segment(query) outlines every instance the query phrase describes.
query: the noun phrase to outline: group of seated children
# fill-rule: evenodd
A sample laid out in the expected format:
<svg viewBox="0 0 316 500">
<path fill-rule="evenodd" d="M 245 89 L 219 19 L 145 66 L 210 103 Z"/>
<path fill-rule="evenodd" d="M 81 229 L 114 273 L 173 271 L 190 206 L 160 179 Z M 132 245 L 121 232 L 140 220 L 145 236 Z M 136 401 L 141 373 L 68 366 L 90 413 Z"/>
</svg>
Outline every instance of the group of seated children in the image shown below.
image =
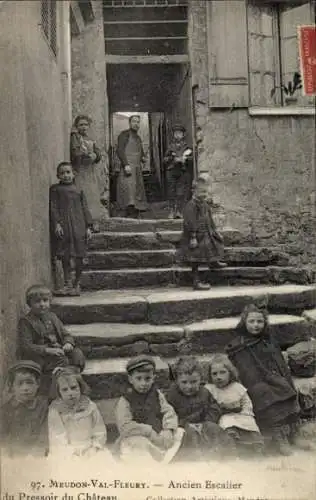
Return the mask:
<svg viewBox="0 0 316 500">
<path fill-rule="evenodd" d="M 84 367 L 84 356 L 55 314 L 50 311 L 51 293 L 45 286 L 37 285 L 28 289 L 26 299 L 31 311 L 19 322 L 20 360 L 8 370 L 6 399 L 2 405 L 1 434 L 2 445 L 9 455 L 54 455 L 90 457 L 97 453 L 105 459 L 133 462 L 137 458 L 165 463 L 181 461 L 192 461 L 237 456 L 242 452 L 263 453 L 265 437 L 269 437 L 278 452 L 284 455 L 290 454 L 299 431 L 300 409 L 297 392 L 280 348 L 270 335 L 267 312 L 252 304 L 244 309 L 233 340 L 226 348 L 226 354 L 215 354 L 207 367 L 208 379 L 204 385 L 205 369 L 194 356 L 181 357 L 170 369 L 172 383 L 165 392 L 156 387 L 156 364 L 151 356 L 141 355 L 128 361 L 126 368 L 126 382 L 116 407 L 116 420 L 119 436 L 113 446 L 107 446 L 107 434 L 105 424 L 96 404 L 89 399 L 87 386 L 81 374 Z M 304 449 L 311 449 L 309 443 L 303 443 Z"/>
</svg>

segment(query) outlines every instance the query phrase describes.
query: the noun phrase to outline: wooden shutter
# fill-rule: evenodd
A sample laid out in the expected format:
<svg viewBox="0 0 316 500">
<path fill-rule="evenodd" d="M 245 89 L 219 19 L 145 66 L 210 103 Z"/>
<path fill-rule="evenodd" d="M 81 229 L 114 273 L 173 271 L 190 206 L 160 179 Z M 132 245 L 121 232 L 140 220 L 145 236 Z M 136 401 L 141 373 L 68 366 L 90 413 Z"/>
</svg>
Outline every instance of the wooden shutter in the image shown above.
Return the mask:
<svg viewBox="0 0 316 500">
<path fill-rule="evenodd" d="M 209 79 L 209 101 L 211 107 L 248 107 L 248 76 L 247 53 L 247 36 L 246 5 L 245 0 L 219 1 L 213 0 L 207 2 L 208 30 Z"/>
<path fill-rule="evenodd" d="M 297 30 L 298 25 L 312 24 L 312 11 L 310 2 L 305 2 L 305 4 L 294 7 L 287 6 L 287 7 L 280 8 L 280 46 L 282 75 L 281 73 L 282 83 L 288 86 L 288 82 L 293 80 L 293 76 L 294 72 L 300 72 L 299 53 Z M 313 104 L 313 98 L 303 96 L 302 90 L 298 90 L 295 95 L 298 99 L 297 105 L 306 105 Z"/>
<path fill-rule="evenodd" d="M 247 13 L 248 35 L 249 65 L 249 76 L 250 98 L 251 106 L 273 106 L 276 104 L 281 104 L 280 95 L 280 90 L 276 91 L 275 95 L 271 98 L 271 90 L 276 86 L 280 86 L 279 75 L 278 44 L 277 21 L 277 12 L 274 6 L 249 2 Z"/>
</svg>

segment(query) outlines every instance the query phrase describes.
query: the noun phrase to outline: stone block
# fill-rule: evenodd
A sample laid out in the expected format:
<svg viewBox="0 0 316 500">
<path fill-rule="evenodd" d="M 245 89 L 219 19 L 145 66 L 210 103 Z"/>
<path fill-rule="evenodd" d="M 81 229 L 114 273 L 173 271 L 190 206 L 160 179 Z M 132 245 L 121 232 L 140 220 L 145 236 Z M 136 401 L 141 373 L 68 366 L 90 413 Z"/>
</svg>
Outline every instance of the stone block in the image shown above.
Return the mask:
<svg viewBox="0 0 316 500">
<path fill-rule="evenodd" d="M 101 346 L 120 347 L 128 345 L 138 341 L 144 341 L 151 343 L 163 344 L 167 342 L 177 342 L 184 338 L 184 329 L 180 326 L 170 326 L 166 325 L 160 326 L 147 324 L 115 323 L 92 323 L 85 325 L 69 325 L 68 329 L 75 339 L 78 345 L 83 346 Z"/>
<path fill-rule="evenodd" d="M 270 312 L 279 312 L 286 311 L 287 313 L 300 311 L 301 313 L 304 309 L 314 307 L 316 298 L 316 287 L 312 286 L 286 285 L 276 287 L 266 286 L 236 287 L 222 287 L 214 288 L 208 291 L 173 291 L 148 295 L 147 300 L 149 305 L 148 316 L 150 322 L 154 324 L 165 324 L 186 323 L 209 318 L 218 318 L 230 316 L 239 315 L 244 307 L 252 301 L 262 297 L 266 297 L 268 302 L 268 307 Z"/>
<path fill-rule="evenodd" d="M 94 234 L 92 239 L 89 243 L 89 250 L 120 250 L 124 249 L 141 250 L 168 249 L 173 249 L 174 247 L 172 243 L 167 240 L 160 239 L 154 232 L 108 232 L 102 233 Z M 178 239 L 181 234 L 177 231 Z"/>
<path fill-rule="evenodd" d="M 52 305 L 52 310 L 57 314 L 64 323 L 69 324 L 82 324 L 104 322 L 110 322 L 115 323 L 124 321 L 129 322 L 144 322 L 147 318 L 147 302 L 143 297 L 139 296 L 128 295 L 121 293 L 113 297 L 113 293 L 99 292 L 100 293 L 88 294 L 85 296 L 70 298 L 55 298 Z"/>
<path fill-rule="evenodd" d="M 141 354 L 148 353 L 150 352 L 148 343 L 144 341 L 137 341 L 133 343 L 120 346 L 112 346 L 108 345 L 96 346 L 92 344 L 89 349 L 86 355 L 88 359 L 103 359 L 120 358 L 124 358 L 132 356 L 137 356 Z"/>
<path fill-rule="evenodd" d="M 112 270 L 95 270 L 85 271 L 82 276 L 81 285 L 83 290 L 94 290 L 117 289 L 158 286 L 165 286 L 169 284 L 176 284 L 182 286 L 190 286 L 192 283 L 191 268 L 174 267 L 156 268 L 143 268 Z M 252 267 L 240 266 L 211 270 L 201 267 L 200 272 L 201 279 L 208 281 L 212 286 L 219 285 L 248 285 L 255 284 L 260 285 L 292 283 L 302 284 L 306 284 L 310 283 L 309 274 L 303 269 L 292 268 L 262 267 Z"/>
</svg>

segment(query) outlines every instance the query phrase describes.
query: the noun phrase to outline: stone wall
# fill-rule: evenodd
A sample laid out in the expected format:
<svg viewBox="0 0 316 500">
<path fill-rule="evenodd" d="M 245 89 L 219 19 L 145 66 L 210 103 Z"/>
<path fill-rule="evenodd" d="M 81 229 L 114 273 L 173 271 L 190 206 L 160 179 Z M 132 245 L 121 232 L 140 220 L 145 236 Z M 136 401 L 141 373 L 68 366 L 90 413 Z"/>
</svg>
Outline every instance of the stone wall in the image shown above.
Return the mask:
<svg viewBox="0 0 316 500">
<path fill-rule="evenodd" d="M 208 67 L 206 2 L 202 0 L 190 2 L 189 21 L 189 49 L 192 72 L 192 85 L 196 85 L 195 104 L 196 124 L 203 139 L 199 147 L 199 170 L 209 172 L 215 201 L 220 204 L 225 214 L 225 225 L 251 233 L 255 244 L 264 243 L 283 243 L 292 253 L 294 262 L 311 262 L 315 246 L 312 236 L 316 222 L 312 215 L 315 202 L 315 183 L 312 170 L 313 141 L 315 140 L 314 116 L 250 116 L 247 109 L 232 109 L 210 110 L 208 99 Z"/>
<path fill-rule="evenodd" d="M 172 84 L 174 91 L 174 95 L 172 101 L 169 103 L 167 111 L 167 117 L 170 123 L 170 130 L 173 124 L 182 124 L 186 129 L 186 138 L 189 145 L 192 145 L 192 125 L 191 102 L 191 87 L 190 70 L 188 65 L 182 64 L 178 66 L 178 70 L 174 76 Z"/>
<path fill-rule="evenodd" d="M 0 189 L 0 212 L 1 270 L 0 274 L 1 286 L 1 312 L 0 316 L 1 338 L 1 370 L 5 370 L 8 364 L 14 359 L 15 353 L 17 319 L 24 306 L 24 294 L 27 287 L 36 282 L 51 283 L 49 240 L 48 193 L 50 184 L 56 181 L 56 164 L 63 160 L 64 143 L 63 130 L 63 98 L 59 63 L 51 51 L 40 27 L 40 2 L 26 1 L 1 2 L 0 9 L 0 65 L 1 69 L 0 76 L 0 134 L 1 138 L 0 159 L 1 180 Z"/>
<path fill-rule="evenodd" d="M 109 146 L 109 124 L 106 71 L 102 4 L 101 0 L 92 1 L 95 17 L 94 21 L 88 23 L 79 34 L 72 37 L 72 99 L 73 119 L 79 114 L 86 114 L 92 118 L 93 122 L 91 126 L 91 137 L 95 139 L 103 154 L 103 159 L 96 167 L 100 181 L 100 191 L 105 193 L 107 199 L 109 194 L 108 163 L 107 153 Z M 100 203 L 100 218 L 108 216 L 108 211 Z"/>
</svg>

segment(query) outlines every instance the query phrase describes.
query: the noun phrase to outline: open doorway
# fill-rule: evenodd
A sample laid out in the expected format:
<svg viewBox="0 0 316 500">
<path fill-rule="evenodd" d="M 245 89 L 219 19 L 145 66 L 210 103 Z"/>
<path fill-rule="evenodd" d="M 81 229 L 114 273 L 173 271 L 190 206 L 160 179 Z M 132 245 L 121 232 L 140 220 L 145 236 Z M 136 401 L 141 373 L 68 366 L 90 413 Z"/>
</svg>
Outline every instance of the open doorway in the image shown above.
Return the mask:
<svg viewBox="0 0 316 500">
<path fill-rule="evenodd" d="M 148 203 L 162 202 L 166 200 L 168 189 L 163 159 L 172 137 L 172 125 L 181 124 L 186 128 L 186 137 L 188 145 L 193 146 L 191 88 L 190 73 L 186 64 L 165 64 L 107 64 L 108 96 L 110 117 L 111 173 L 111 190 L 110 195 L 112 210 L 112 215 L 116 215 L 115 211 L 116 193 L 116 176 L 117 160 L 114 155 L 117 145 L 117 139 L 120 132 L 129 128 L 129 116 L 137 114 L 141 120 L 139 132 L 146 158 L 143 168 L 143 176 Z"/>
</svg>

